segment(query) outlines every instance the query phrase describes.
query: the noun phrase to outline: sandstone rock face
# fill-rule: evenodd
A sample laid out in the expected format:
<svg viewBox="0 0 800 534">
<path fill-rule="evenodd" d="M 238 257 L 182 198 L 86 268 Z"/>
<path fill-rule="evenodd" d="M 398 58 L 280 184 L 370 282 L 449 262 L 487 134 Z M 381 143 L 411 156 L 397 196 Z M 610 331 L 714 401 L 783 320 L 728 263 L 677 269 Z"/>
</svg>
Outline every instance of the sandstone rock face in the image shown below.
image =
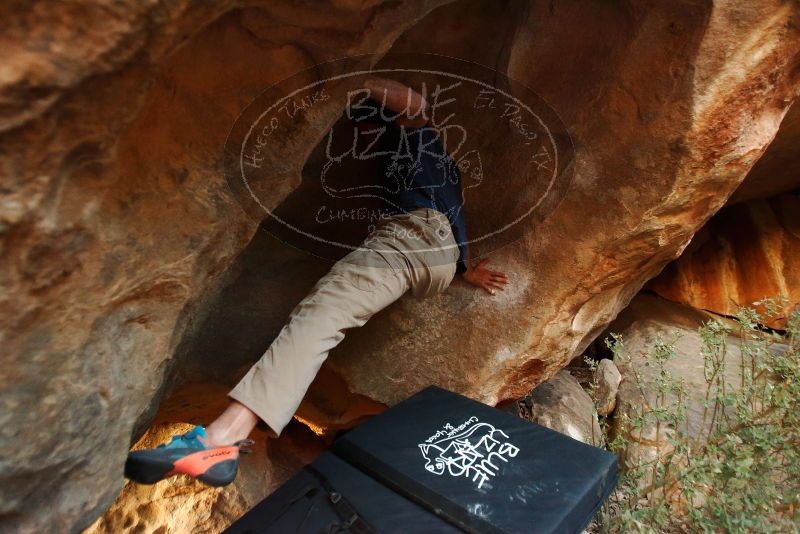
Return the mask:
<svg viewBox="0 0 800 534">
<path fill-rule="evenodd" d="M 599 446 L 603 444 L 602 434 L 591 397 L 585 392 L 577 380 L 567 370 L 561 370 L 548 380 L 540 384 L 525 397 L 517 403 L 519 416 L 585 443 Z"/>
<path fill-rule="evenodd" d="M 2 62 L 0 81 L 0 251 L 0 335 L 3 361 L 0 373 L 0 447 L 17 452 L 0 458 L 0 531 L 79 531 L 105 510 L 123 487 L 122 468 L 128 447 L 152 418 L 174 370 L 182 340 L 206 311 L 204 298 L 255 232 L 257 224 L 245 215 L 229 191 L 222 172 L 223 143 L 238 114 L 261 90 L 296 72 L 337 57 L 385 51 L 395 37 L 440 2 L 433 0 L 386 4 L 342 1 L 299 5 L 294 2 L 117 2 L 111 7 L 84 1 L 31 6 L 15 1 L 0 6 Z M 311 124 L 290 140 L 281 165 L 297 182 L 304 160 L 324 126 Z M 279 202 L 292 186 L 276 182 L 274 201 Z M 322 124 L 340 114 L 339 108 L 322 111 L 318 119 Z"/>
<path fill-rule="evenodd" d="M 618 369 L 612 360 L 604 359 L 597 364 L 596 373 L 597 387 L 595 391 L 595 403 L 598 415 L 603 416 L 607 416 L 615 409 L 616 403 L 616 399 L 622 377 Z"/>
<path fill-rule="evenodd" d="M 695 307 L 727 315 L 736 315 L 739 306 L 747 306 L 764 298 L 785 299 L 785 303 L 779 306 L 780 315 L 770 318 L 768 325 L 777 328 L 784 328 L 789 314 L 800 302 L 800 194 L 785 194 L 768 200 L 753 200 L 724 208 L 695 236 L 691 245 L 680 258 L 668 266 L 661 275 L 652 281 L 649 287 L 666 298 Z M 766 311 L 763 306 L 756 306 L 762 312 Z"/>
<path fill-rule="evenodd" d="M 284 247 L 257 264 L 232 264 L 254 235 L 257 226 L 238 206 L 222 176 L 222 146 L 237 115 L 261 90 L 291 74 L 338 57 L 393 51 L 435 52 L 490 65 L 531 87 L 551 104 L 568 127 L 576 149 L 572 187 L 550 217 L 493 256 L 496 267 L 510 274 L 511 288 L 492 298 L 457 281 L 449 291 L 426 303 L 402 299 L 345 341 L 325 366 L 326 384 L 336 384 L 338 404 L 327 410 L 324 385 L 315 384 L 306 413 L 309 424 L 344 426 L 433 382 L 490 403 L 521 396 L 580 352 L 650 278 L 678 256 L 696 230 L 726 201 L 772 138 L 796 91 L 798 5 L 778 0 L 612 4 L 467 0 L 436 10 L 445 1 L 390 2 L 345 0 L 308 4 L 287 1 L 198 3 L 153 1 L 98 7 L 88 1 L 26 7 L 16 1 L 3 5 L 0 132 L 0 338 L 4 350 L 0 378 L 0 448 L 16 453 L 0 458 L 0 529 L 46 531 L 55 523 L 70 532 L 89 525 L 123 488 L 122 467 L 129 444 L 151 420 L 166 391 L 189 376 L 229 382 L 260 354 L 236 350 L 268 343 L 294 298 L 326 267 L 315 260 L 299 260 L 306 270 L 282 271 L 286 257 L 298 259 Z M 210 354 L 197 342 L 221 305 L 218 297 L 251 269 L 282 275 L 272 282 L 279 292 L 255 295 L 246 303 L 268 309 L 269 321 L 253 327 L 259 340 L 236 340 Z M 269 204 L 277 207 L 298 185 L 305 160 L 342 109 L 322 104 L 312 118 L 283 138 L 283 151 L 264 163 L 276 173 Z M 467 219 L 490 226 L 496 216 L 487 197 L 468 205 Z M 510 167 L 491 174 L 512 190 L 526 184 Z"/>
<path fill-rule="evenodd" d="M 800 105 L 793 104 L 782 121 L 776 136 L 764 154 L 753 167 L 742 184 L 730 198 L 729 204 L 760 198 L 768 198 L 800 188 L 800 154 L 797 149 L 800 144 Z"/>
</svg>

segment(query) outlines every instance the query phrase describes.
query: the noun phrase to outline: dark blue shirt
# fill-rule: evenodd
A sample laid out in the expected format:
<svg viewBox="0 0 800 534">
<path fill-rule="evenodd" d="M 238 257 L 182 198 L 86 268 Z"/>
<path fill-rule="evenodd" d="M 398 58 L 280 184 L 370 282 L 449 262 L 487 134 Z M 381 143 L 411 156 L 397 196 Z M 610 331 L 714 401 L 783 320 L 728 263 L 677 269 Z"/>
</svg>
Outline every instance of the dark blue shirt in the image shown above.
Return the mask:
<svg viewBox="0 0 800 534">
<path fill-rule="evenodd" d="M 388 200 L 393 207 L 393 212 L 407 212 L 419 208 L 432 208 L 444 214 L 449 221 L 459 252 L 457 272 L 466 272 L 466 244 L 467 240 L 461 179 L 456 163 L 443 147 L 438 130 L 428 126 L 417 128 L 400 127 L 390 120 L 395 114 L 387 109 L 381 109 L 381 104 L 369 98 L 365 103 L 351 109 L 351 118 L 357 122 L 373 123 L 385 126 L 386 130 L 381 137 L 379 150 L 385 151 L 384 164 Z"/>
</svg>

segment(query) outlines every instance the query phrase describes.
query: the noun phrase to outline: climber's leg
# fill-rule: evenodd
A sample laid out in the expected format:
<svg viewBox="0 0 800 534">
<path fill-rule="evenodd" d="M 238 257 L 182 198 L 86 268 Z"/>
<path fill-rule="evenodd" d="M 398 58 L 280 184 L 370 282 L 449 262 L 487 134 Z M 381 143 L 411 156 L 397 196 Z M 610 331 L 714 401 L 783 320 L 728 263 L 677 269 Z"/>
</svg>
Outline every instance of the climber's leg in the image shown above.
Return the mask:
<svg viewBox="0 0 800 534">
<path fill-rule="evenodd" d="M 410 290 L 415 297 L 427 297 L 444 290 L 451 282 L 455 273 L 458 254 L 445 216 L 434 210 L 425 208 L 390 218 L 369 236 L 361 247 L 338 262 L 293 311 L 289 321 L 267 351 L 229 394 L 234 401 L 209 427 L 209 432 L 199 425 L 156 448 L 130 451 L 124 473 L 133 481 L 150 484 L 177 474 L 188 474 L 210 485 L 221 486 L 234 481 L 238 468 L 239 454 L 250 441 L 246 439 L 260 417 L 278 435 L 293 415 L 329 351 L 342 340 L 346 329 L 362 325 L 374 314 Z"/>
<path fill-rule="evenodd" d="M 347 329 L 363 325 L 373 315 L 399 298 L 410 288 L 415 297 L 426 297 L 444 290 L 454 278 L 457 250 L 445 216 L 431 209 L 421 209 L 389 220 L 372 233 L 362 248 L 352 252 L 334 265 L 330 272 L 319 281 L 308 296 L 300 302 L 292 312 L 289 320 L 266 352 L 228 395 L 248 408 L 267 424 L 278 436 L 291 419 L 330 350 L 342 341 Z M 242 434 L 227 436 L 227 441 L 245 438 L 253 426 L 241 425 Z M 417 249 L 435 249 L 419 255 L 412 254 Z"/>
<path fill-rule="evenodd" d="M 336 264 L 316 285 L 308 296 L 300 302 L 291 314 L 289 320 L 266 352 L 228 395 L 246 406 L 260 417 L 276 434 L 280 434 L 292 417 L 330 350 L 341 342 L 347 329 L 363 325 L 370 317 L 402 296 L 410 287 L 410 277 L 401 269 L 393 268 L 374 252 L 371 257 L 363 253 L 357 261 L 365 260 L 373 265 L 361 265 L 349 262 L 355 257 L 350 255 Z"/>
<path fill-rule="evenodd" d="M 257 424 L 259 420 L 258 416 L 248 408 L 242 404 L 236 401 L 232 401 L 225 410 L 211 423 L 206 428 L 206 433 L 205 438 L 199 438 L 206 446 L 213 447 L 221 446 L 232 443 L 245 438 L 250 435 L 253 429 Z"/>
</svg>

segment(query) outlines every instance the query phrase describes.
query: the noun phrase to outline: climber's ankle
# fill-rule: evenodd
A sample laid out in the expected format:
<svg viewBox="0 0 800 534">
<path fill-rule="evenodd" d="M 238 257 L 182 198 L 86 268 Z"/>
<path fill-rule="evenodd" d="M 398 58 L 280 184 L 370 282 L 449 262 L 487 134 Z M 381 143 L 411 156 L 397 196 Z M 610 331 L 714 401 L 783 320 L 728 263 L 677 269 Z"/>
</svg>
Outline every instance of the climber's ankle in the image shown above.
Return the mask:
<svg viewBox="0 0 800 534">
<path fill-rule="evenodd" d="M 198 438 L 209 448 L 219 447 L 232 445 L 235 442 L 246 437 L 235 437 L 226 432 L 221 431 L 215 428 L 212 423 L 206 430 L 206 434 L 205 438 Z"/>
<path fill-rule="evenodd" d="M 206 431 L 206 437 L 202 442 L 210 447 L 228 446 L 240 440 L 247 438 L 252 431 L 258 421 L 258 416 L 245 406 L 235 401 L 229 404 L 227 408 L 220 416 L 207 426 Z"/>
</svg>

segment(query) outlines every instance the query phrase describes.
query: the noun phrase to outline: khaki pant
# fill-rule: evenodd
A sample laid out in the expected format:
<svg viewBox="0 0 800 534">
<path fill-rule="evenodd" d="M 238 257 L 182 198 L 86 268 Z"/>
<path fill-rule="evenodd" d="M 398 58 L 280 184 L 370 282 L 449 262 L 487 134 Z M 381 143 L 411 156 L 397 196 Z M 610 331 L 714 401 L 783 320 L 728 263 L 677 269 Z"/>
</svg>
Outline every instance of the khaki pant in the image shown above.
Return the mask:
<svg viewBox="0 0 800 534">
<path fill-rule="evenodd" d="M 423 298 L 439 293 L 449 286 L 455 274 L 458 249 L 447 218 L 436 210 L 422 208 L 382 220 L 360 247 L 338 261 L 291 313 L 288 321 L 265 353 L 228 395 L 253 410 L 278 436 L 290 421 L 330 350 L 342 341 L 346 329 L 362 326 L 376 313 L 398 299 L 409 290 L 415 298 Z"/>
</svg>

